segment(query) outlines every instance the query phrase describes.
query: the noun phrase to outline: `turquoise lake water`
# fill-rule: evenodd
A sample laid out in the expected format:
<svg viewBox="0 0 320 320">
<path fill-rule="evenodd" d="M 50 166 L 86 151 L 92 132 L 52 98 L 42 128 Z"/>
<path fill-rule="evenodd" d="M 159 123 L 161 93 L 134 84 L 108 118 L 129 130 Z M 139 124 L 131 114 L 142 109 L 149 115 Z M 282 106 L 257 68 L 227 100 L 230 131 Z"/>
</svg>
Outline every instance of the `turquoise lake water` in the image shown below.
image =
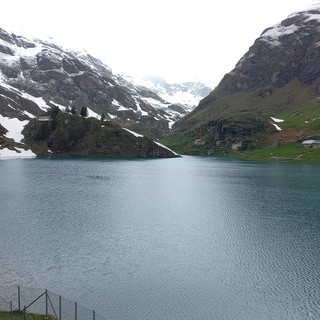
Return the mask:
<svg viewBox="0 0 320 320">
<path fill-rule="evenodd" d="M 237 319 L 251 320 L 272 319 L 320 319 L 320 167 L 308 165 L 278 164 L 266 164 L 214 158 L 184 157 L 180 159 L 145 160 L 55 159 L 0 160 L 0 286 L 5 287 L 17 285 L 48 289 L 95 310 L 108 319 Z"/>
</svg>

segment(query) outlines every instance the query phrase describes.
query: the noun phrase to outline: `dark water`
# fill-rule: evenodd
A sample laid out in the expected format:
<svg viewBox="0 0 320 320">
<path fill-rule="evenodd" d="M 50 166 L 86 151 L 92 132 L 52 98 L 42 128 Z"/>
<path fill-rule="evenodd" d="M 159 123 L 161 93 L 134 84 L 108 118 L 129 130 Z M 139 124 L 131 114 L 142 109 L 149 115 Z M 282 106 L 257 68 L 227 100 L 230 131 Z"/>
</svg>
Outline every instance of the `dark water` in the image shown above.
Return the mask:
<svg viewBox="0 0 320 320">
<path fill-rule="evenodd" d="M 186 157 L 181 159 L 143 160 L 16 160 L 0 161 L 0 284 L 4 286 L 19 285 L 49 289 L 98 311 L 109 319 L 282 319 L 320 319 L 320 167 L 307 165 L 264 164 L 207 158 Z"/>
</svg>

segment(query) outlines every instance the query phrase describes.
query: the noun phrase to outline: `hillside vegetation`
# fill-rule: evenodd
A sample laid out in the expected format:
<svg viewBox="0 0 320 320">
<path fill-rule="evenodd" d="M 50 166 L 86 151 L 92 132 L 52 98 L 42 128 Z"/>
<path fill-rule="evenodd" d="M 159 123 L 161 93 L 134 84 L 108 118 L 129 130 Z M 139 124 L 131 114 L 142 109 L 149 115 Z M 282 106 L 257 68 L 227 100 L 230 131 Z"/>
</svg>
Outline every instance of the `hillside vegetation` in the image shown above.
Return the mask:
<svg viewBox="0 0 320 320">
<path fill-rule="evenodd" d="M 175 157 L 176 155 L 169 150 L 160 146 L 148 137 L 138 137 L 121 128 L 120 126 L 110 121 L 103 121 L 93 118 L 87 118 L 67 113 L 61 112 L 58 108 L 54 108 L 49 112 L 45 114 L 46 118 L 44 122 L 42 117 L 31 120 L 22 132 L 25 137 L 24 141 L 37 156 L 96 156 L 119 157 L 136 157 L 141 158 Z"/>
<path fill-rule="evenodd" d="M 313 101 L 294 109 L 294 111 L 276 114 L 274 118 L 281 120 L 276 124 L 281 130 L 275 130 L 271 133 L 262 132 L 258 132 L 249 137 L 247 144 L 251 143 L 251 147 L 244 150 L 220 149 L 215 151 L 214 149 L 208 151 L 206 143 L 202 145 L 196 143 L 192 135 L 185 133 L 179 135 L 175 135 L 162 140 L 169 147 L 179 153 L 207 155 L 213 154 L 218 156 L 227 155 L 252 160 L 273 160 L 282 161 L 320 163 L 320 148 L 305 148 L 300 144 L 305 140 L 320 140 L 320 103 L 312 99 Z M 271 117 L 268 121 L 272 122 Z"/>
</svg>

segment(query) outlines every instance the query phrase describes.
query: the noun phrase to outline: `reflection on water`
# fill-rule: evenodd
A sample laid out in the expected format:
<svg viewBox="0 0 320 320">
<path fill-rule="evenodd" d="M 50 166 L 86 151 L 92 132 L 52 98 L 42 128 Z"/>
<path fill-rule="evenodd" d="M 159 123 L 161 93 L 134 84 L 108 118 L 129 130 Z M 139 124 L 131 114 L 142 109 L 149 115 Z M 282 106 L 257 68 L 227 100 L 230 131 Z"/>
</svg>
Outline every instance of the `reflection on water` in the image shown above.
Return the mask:
<svg viewBox="0 0 320 320">
<path fill-rule="evenodd" d="M 96 310 L 111 319 L 320 319 L 320 284 L 319 272 L 320 216 L 319 211 L 320 167 L 303 165 L 264 164 L 207 158 L 186 157 L 181 159 L 141 160 L 47 160 L 43 159 L 0 161 L 1 184 L 0 251 L 1 285 L 15 284 L 49 289 Z"/>
</svg>

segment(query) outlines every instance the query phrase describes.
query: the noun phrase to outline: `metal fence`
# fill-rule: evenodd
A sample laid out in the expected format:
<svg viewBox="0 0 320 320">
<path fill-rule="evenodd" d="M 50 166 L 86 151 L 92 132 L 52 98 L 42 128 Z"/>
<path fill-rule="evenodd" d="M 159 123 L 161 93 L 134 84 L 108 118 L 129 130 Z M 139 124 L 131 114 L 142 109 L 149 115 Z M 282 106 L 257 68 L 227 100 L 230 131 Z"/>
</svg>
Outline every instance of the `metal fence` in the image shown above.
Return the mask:
<svg viewBox="0 0 320 320">
<path fill-rule="evenodd" d="M 0 311 L 4 311 L 10 314 L 9 318 L 13 320 L 17 319 L 21 319 L 21 314 L 24 314 L 24 319 L 29 320 L 35 319 L 36 315 L 41 315 L 49 320 L 53 319 L 58 320 L 106 320 L 106 318 L 97 313 L 93 310 L 84 307 L 75 302 L 65 298 L 48 290 L 23 287 L 17 287 L 17 288 L 6 291 L 0 288 Z"/>
</svg>

